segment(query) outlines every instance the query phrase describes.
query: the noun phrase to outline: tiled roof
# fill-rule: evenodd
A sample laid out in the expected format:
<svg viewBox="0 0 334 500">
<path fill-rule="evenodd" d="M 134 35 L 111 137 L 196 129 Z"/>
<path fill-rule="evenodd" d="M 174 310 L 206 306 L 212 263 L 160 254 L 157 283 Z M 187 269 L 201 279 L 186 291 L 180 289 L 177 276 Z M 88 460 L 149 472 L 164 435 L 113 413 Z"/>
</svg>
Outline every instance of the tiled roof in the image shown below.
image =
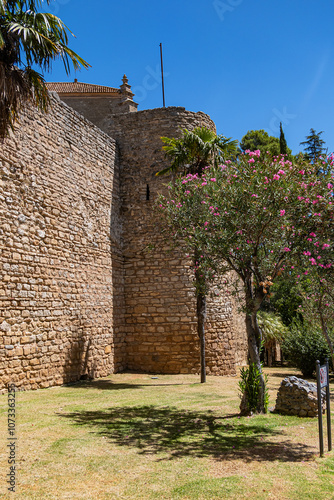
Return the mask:
<svg viewBox="0 0 334 500">
<path fill-rule="evenodd" d="M 54 91 L 61 94 L 64 93 L 119 93 L 120 91 L 119 89 L 115 88 L 97 85 L 84 83 L 75 81 L 76 82 L 47 82 L 47 87 L 49 91 Z"/>
</svg>

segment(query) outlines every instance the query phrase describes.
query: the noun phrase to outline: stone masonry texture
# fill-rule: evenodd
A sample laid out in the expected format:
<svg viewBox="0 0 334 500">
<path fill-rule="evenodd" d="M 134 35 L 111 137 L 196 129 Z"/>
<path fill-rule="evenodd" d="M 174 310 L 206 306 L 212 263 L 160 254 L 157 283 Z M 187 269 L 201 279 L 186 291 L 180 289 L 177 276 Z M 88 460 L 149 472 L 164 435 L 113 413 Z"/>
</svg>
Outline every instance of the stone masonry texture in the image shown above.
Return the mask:
<svg viewBox="0 0 334 500">
<path fill-rule="evenodd" d="M 176 136 L 184 128 L 192 129 L 197 126 L 216 127 L 205 113 L 193 113 L 181 108 L 168 108 L 113 114 L 107 122 L 109 126 L 106 134 L 53 94 L 51 111 L 45 115 L 31 108 L 25 110 L 16 129 L 0 148 L 0 392 L 4 392 L 8 383 L 15 383 L 19 389 L 34 389 L 69 383 L 84 377 L 100 377 L 127 369 L 158 373 L 199 373 L 199 343 L 196 332 L 195 298 L 190 271 L 179 250 L 168 248 L 152 215 L 154 200 L 168 180 L 154 175 L 167 165 L 161 146 L 161 136 Z M 226 290 L 209 301 L 207 324 L 207 374 L 236 374 L 236 366 L 245 362 L 247 354 L 244 319 Z"/>
<path fill-rule="evenodd" d="M 22 115 L 17 131 L 5 143 L 1 149 L 0 203 L 1 207 L 0 247 L 1 253 L 0 276 L 0 390 L 11 380 L 20 388 L 32 389 L 71 382 L 85 375 L 100 377 L 125 367 L 125 358 L 122 353 L 122 345 L 123 277 L 123 270 L 120 243 L 119 196 L 118 179 L 115 173 L 115 142 L 78 114 L 53 97 L 51 113 L 41 114 L 31 109 Z"/>
</svg>

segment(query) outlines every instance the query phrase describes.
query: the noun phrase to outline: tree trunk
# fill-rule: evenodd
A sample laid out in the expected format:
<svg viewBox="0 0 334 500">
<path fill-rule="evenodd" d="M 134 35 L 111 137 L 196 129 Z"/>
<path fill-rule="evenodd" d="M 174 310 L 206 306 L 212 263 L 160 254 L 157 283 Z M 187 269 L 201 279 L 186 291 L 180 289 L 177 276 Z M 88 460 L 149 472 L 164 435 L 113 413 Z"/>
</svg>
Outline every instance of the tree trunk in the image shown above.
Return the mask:
<svg viewBox="0 0 334 500">
<path fill-rule="evenodd" d="M 205 330 L 206 308 L 206 296 L 198 292 L 197 299 L 197 330 L 200 341 L 200 357 L 201 379 L 201 383 L 206 383 L 206 377 L 205 354 Z"/>
<path fill-rule="evenodd" d="M 260 352 L 261 348 L 262 336 L 261 331 L 258 324 L 256 315 L 258 310 L 255 305 L 253 298 L 250 293 L 250 291 L 246 288 L 246 305 L 247 309 L 246 318 L 246 326 L 248 341 L 248 345 L 250 360 L 250 362 L 255 364 L 260 374 L 260 383 L 259 398 L 257 408 L 257 413 L 265 413 L 264 399 L 265 397 L 265 381 L 263 375 L 260 358 Z"/>
</svg>

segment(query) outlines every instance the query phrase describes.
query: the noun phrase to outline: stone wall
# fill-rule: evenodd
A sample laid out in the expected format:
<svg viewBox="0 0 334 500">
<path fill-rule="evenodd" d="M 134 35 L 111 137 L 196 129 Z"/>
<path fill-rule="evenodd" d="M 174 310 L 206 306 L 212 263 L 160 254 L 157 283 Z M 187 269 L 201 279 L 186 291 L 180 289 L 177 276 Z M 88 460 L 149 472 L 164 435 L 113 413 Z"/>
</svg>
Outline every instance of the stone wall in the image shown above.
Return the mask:
<svg viewBox="0 0 334 500">
<path fill-rule="evenodd" d="M 115 141 L 53 96 L 52 100 L 53 108 L 49 114 L 41 114 L 32 108 L 23 114 L 16 132 L 0 146 L 0 386 L 2 392 L 9 380 L 22 388 L 46 387 L 76 380 L 86 374 L 97 377 L 125 368 L 124 307 L 119 186 L 118 173 L 115 169 Z"/>
<path fill-rule="evenodd" d="M 211 119 L 202 112 L 194 113 L 179 107 L 168 107 L 113 116 L 108 133 L 115 138 L 118 145 L 120 158 L 125 270 L 125 317 L 128 369 L 161 373 L 199 373 L 199 342 L 196 331 L 196 305 L 193 286 L 180 252 L 176 251 L 169 252 L 168 246 L 163 241 L 155 220 L 151 217 L 154 200 L 168 179 L 154 176 L 156 172 L 168 166 L 162 148 L 161 136 L 177 136 L 183 128 L 192 129 L 197 126 L 207 126 L 215 131 L 215 126 Z M 207 338 L 207 372 L 215 374 L 236 374 L 236 362 L 240 364 L 245 361 L 246 351 L 244 318 L 238 317 L 235 305 L 228 295 L 223 295 L 208 303 Z M 154 249 L 149 248 L 154 242 Z"/>
<path fill-rule="evenodd" d="M 178 250 L 171 250 L 163 240 L 152 214 L 153 202 L 167 180 L 154 175 L 168 164 L 161 149 L 161 136 L 176 136 L 182 129 L 205 125 L 215 130 L 214 124 L 205 113 L 194 113 L 175 107 L 112 115 L 107 135 L 53 95 L 51 112 L 44 115 L 31 108 L 22 114 L 20 124 L 0 148 L 0 392 L 4 392 L 9 381 L 24 389 L 52 386 L 77 380 L 84 376 L 98 377 L 126 369 L 165 373 L 199 373 L 199 342 L 196 332 L 196 304 L 189 267 Z M 228 294 L 222 294 L 208 302 L 207 337 L 207 372 L 213 374 L 236 374 L 236 365 L 244 362 L 247 351 L 244 318 L 238 314 L 234 303 Z"/>
</svg>

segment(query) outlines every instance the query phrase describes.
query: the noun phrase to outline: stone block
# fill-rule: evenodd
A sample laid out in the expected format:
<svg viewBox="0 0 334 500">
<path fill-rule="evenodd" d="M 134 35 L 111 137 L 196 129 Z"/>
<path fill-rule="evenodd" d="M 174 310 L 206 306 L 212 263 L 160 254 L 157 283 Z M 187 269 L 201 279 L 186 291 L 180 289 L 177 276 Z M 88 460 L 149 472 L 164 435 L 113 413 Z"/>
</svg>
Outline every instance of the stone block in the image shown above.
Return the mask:
<svg viewBox="0 0 334 500">
<path fill-rule="evenodd" d="M 302 417 L 314 417 L 318 415 L 317 396 L 317 387 L 315 383 L 312 383 L 294 376 L 286 377 L 281 383 L 277 396 L 274 412 L 287 415 L 296 415 Z M 325 410 L 324 401 L 325 403 L 325 390 L 322 388 L 322 395 L 323 413 Z"/>
</svg>

